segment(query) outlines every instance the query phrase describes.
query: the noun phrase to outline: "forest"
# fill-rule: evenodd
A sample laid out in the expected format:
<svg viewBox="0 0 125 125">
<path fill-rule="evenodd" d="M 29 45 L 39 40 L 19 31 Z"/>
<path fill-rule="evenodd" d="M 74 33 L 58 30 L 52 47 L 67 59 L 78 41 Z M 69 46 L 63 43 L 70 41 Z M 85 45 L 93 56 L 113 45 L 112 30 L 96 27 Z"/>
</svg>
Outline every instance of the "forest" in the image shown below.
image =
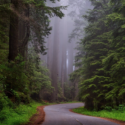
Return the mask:
<svg viewBox="0 0 125 125">
<path fill-rule="evenodd" d="M 117 109 L 118 107 L 123 108 L 125 107 L 125 78 L 124 74 L 125 70 L 125 42 L 125 0 L 71 0 L 67 0 L 66 3 L 62 0 L 65 4 L 61 4 L 59 0 L 0 0 L 0 121 L 1 125 L 5 125 L 5 122 L 11 111 L 14 113 L 18 112 L 17 109 L 29 105 L 37 106 L 41 103 L 43 104 L 47 102 L 52 103 L 56 103 L 74 101 L 80 101 L 85 103 L 85 108 L 90 111 L 94 110 L 98 111 L 106 109 Z M 27 122 L 24 119 L 24 122 L 12 123 L 12 125 L 18 125 Z M 73 25 L 70 23 L 72 18 Z M 30 115 L 27 119 L 31 117 Z"/>
</svg>

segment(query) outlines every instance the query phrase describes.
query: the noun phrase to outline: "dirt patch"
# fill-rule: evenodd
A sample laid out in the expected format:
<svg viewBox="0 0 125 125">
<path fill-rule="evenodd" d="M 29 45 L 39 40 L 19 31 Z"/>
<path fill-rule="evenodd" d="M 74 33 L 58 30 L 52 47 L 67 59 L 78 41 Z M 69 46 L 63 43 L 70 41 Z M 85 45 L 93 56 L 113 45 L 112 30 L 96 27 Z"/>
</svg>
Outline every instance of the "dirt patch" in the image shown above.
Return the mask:
<svg viewBox="0 0 125 125">
<path fill-rule="evenodd" d="M 24 125 L 41 125 L 41 122 L 42 124 L 45 119 L 45 115 L 44 108 L 46 106 L 40 106 L 38 107 L 37 108 L 37 113 L 33 115 L 28 123 Z"/>
<path fill-rule="evenodd" d="M 110 121 L 116 123 L 120 125 L 125 125 L 125 122 L 113 119 L 108 118 L 96 117 L 98 118 Z M 71 109 L 69 111 L 74 113 L 76 112 L 71 111 L 73 110 Z M 77 114 L 81 114 L 79 113 L 77 113 Z M 95 117 L 94 115 L 93 117 Z"/>
</svg>

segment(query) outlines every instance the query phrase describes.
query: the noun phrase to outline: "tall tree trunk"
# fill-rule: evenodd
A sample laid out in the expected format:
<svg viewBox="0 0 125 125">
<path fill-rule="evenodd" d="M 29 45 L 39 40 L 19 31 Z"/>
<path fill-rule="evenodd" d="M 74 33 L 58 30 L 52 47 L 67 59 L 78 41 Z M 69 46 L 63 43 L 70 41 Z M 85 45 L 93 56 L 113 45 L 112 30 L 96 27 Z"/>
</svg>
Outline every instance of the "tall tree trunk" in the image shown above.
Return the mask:
<svg viewBox="0 0 125 125">
<path fill-rule="evenodd" d="M 24 4 L 26 5 L 22 5 L 24 6 L 20 8 L 21 13 L 24 13 L 21 15 L 25 18 L 23 19 L 24 18 L 20 18 L 19 29 L 19 52 L 24 58 L 26 61 L 26 56 L 27 46 L 30 34 L 30 24 L 28 18 L 29 20 L 29 5 L 28 4 Z"/>
<path fill-rule="evenodd" d="M 64 56 L 67 56 L 65 55 L 66 53 L 65 54 L 66 49 L 64 47 L 62 51 L 62 57 L 61 55 L 62 59 L 62 60 L 61 64 L 62 62 L 61 69 L 61 82 L 62 92 L 64 96 L 64 79 L 65 71 L 64 73 L 66 66 L 65 68 L 65 63 Z"/>
<path fill-rule="evenodd" d="M 57 86 L 58 82 L 59 70 L 58 71 L 59 67 L 58 63 L 59 61 L 59 40 L 60 42 L 59 37 L 59 32 L 58 34 L 59 30 L 59 19 L 55 18 L 55 25 L 56 23 L 54 38 L 53 54 L 52 63 L 52 72 L 51 76 L 52 80 L 52 85 L 54 88 L 55 89 L 52 95 L 52 100 L 53 102 L 57 100 Z"/>
<path fill-rule="evenodd" d="M 18 54 L 18 50 L 19 36 L 18 32 L 19 30 L 18 25 L 19 27 L 19 18 L 17 14 L 18 13 L 19 5 L 19 0 L 11 0 L 11 11 L 12 9 L 10 17 L 10 22 L 9 37 L 9 52 L 8 61 L 11 62 L 9 61 L 14 61 Z M 6 80 L 6 85 L 5 92 L 6 94 L 9 98 L 13 97 L 13 96 L 12 92 L 11 94 L 12 84 L 9 79 L 9 75 Z"/>
<path fill-rule="evenodd" d="M 10 22 L 9 39 L 9 59 L 10 61 L 15 59 L 15 57 L 19 54 L 20 54 L 25 58 L 26 53 L 26 49 L 30 34 L 30 26 L 28 18 L 29 18 L 29 5 L 27 4 L 23 5 L 19 0 L 11 0 L 11 4 L 12 12 L 10 18 Z M 18 17 L 21 15 L 22 17 Z M 22 18 L 25 17 L 24 19 Z M 18 15 L 19 13 L 20 15 Z"/>
<path fill-rule="evenodd" d="M 19 0 L 11 0 L 12 8 L 13 10 L 10 17 L 10 23 L 9 38 L 9 58 L 8 56 L 9 61 L 13 61 L 18 54 L 18 41 L 19 40 L 18 36 L 19 38 L 18 31 L 19 18 L 18 15 L 17 16 L 16 11 L 18 11 L 19 5 Z"/>
</svg>

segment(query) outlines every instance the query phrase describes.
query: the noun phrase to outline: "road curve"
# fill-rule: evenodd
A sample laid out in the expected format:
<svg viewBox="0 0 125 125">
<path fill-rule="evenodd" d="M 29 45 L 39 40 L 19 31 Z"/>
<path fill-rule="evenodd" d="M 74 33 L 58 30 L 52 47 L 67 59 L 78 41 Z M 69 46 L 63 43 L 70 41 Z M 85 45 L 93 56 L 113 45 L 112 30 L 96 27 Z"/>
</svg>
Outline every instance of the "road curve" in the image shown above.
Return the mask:
<svg viewBox="0 0 125 125">
<path fill-rule="evenodd" d="M 82 103 L 74 103 L 70 104 L 60 104 L 47 106 L 44 108 L 45 114 L 45 121 L 41 124 L 44 125 L 118 125 L 118 124 L 105 120 L 99 118 L 88 116 L 86 116 L 74 113 L 69 111 L 69 109 L 75 108 L 85 105 Z"/>
</svg>

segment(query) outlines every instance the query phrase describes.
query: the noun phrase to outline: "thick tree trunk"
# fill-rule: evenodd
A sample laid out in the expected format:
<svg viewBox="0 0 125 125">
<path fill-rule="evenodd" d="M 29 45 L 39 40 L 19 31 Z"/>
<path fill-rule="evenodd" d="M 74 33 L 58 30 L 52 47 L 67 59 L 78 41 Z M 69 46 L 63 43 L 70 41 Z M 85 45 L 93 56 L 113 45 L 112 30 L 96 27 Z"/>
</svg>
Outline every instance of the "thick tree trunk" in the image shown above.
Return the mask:
<svg viewBox="0 0 125 125">
<path fill-rule="evenodd" d="M 21 54 L 22 57 L 27 58 L 25 57 L 26 53 L 26 49 L 30 34 L 30 26 L 28 18 L 29 16 L 29 5 L 23 5 L 23 4 L 18 1 L 20 0 L 11 0 L 11 4 L 12 12 L 10 18 L 10 23 L 9 40 L 9 61 L 14 60 L 17 55 L 20 54 Z M 21 17 L 18 17 L 21 15 L 22 16 L 22 17 Z M 22 18 L 25 17 L 24 19 Z M 20 14 L 19 16 L 18 14 L 19 14 Z"/>
<path fill-rule="evenodd" d="M 11 0 L 11 9 L 12 9 L 10 17 L 10 22 L 9 37 L 9 52 L 8 61 L 11 62 L 9 61 L 14 61 L 15 59 L 18 55 L 18 50 L 19 36 L 18 31 L 19 31 L 18 27 L 19 23 L 19 18 L 16 12 L 18 12 L 19 6 L 19 0 Z M 11 93 L 12 85 L 9 80 L 9 78 L 8 76 L 6 83 L 6 87 L 5 92 L 8 97 L 11 98 L 13 97 L 13 94 Z"/>
<path fill-rule="evenodd" d="M 28 17 L 29 15 L 29 10 L 28 6 L 24 7 L 26 5 L 21 4 L 21 1 L 19 0 L 11 0 L 11 10 L 10 21 L 9 38 L 9 54 L 8 58 L 9 62 L 12 61 L 14 61 L 16 57 L 17 57 L 19 53 L 20 54 L 24 57 L 25 57 L 26 53 L 27 45 L 29 37 L 29 21 L 27 20 L 23 20 L 23 18 L 20 18 L 20 16 L 24 11 L 24 17 Z M 5 91 L 8 97 L 12 97 L 13 95 L 11 94 L 12 84 L 11 82 L 10 84 L 9 78 L 8 76 L 6 84 L 6 89 Z M 23 38 L 25 39 L 22 39 Z"/>
<path fill-rule="evenodd" d="M 18 43 L 19 37 L 18 30 L 19 18 L 17 14 L 15 13 L 17 12 L 12 12 L 11 16 L 10 17 L 10 23 L 9 38 L 9 58 L 8 56 L 9 61 L 11 61 L 15 60 L 15 59 L 18 54 Z M 17 0 L 11 0 L 12 5 L 12 9 L 15 11 L 18 11 L 19 3 L 19 1 Z"/>
<path fill-rule="evenodd" d="M 19 27 L 19 52 L 24 58 L 25 60 L 26 58 L 26 54 L 27 46 L 30 34 L 30 24 L 28 19 L 29 17 L 29 5 L 24 4 L 26 5 L 22 8 L 20 8 L 21 13 L 24 13 L 22 14 L 26 19 L 21 18 L 20 20 Z"/>
</svg>

